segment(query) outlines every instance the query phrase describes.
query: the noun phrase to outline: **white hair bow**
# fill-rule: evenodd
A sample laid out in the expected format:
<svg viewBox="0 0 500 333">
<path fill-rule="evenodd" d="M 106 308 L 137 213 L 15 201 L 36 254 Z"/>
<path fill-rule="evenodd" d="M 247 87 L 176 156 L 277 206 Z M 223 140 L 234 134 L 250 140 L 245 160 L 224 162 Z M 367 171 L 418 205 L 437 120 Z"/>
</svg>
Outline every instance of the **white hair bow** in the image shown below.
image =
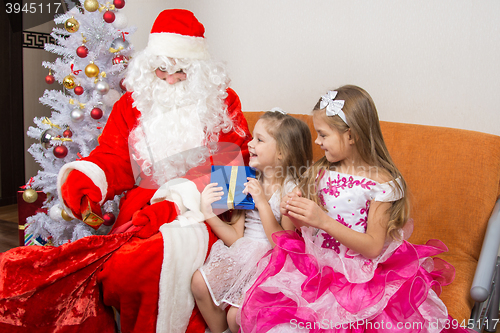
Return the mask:
<svg viewBox="0 0 500 333">
<path fill-rule="evenodd" d="M 344 105 L 345 100 L 334 100 L 337 94 L 337 91 L 328 91 L 327 94 L 323 95 L 320 102 L 320 108 L 322 109 L 326 107 L 326 115 L 329 116 L 333 116 L 337 115 L 348 125 L 345 114 L 342 109 Z"/>
<path fill-rule="evenodd" d="M 277 112 L 281 113 L 285 115 L 288 113 L 286 112 L 280 108 L 279 107 L 275 107 L 270 110 L 272 112 Z"/>
</svg>

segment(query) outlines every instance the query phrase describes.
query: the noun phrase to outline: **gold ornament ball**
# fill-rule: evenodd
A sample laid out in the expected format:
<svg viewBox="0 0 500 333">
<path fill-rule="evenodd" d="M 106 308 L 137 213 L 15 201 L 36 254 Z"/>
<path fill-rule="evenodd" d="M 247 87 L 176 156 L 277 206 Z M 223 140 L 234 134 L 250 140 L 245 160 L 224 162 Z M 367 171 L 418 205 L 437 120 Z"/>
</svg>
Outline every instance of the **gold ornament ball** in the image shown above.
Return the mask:
<svg viewBox="0 0 500 333">
<path fill-rule="evenodd" d="M 79 27 L 79 22 L 75 19 L 72 17 L 66 21 L 64 25 L 66 30 L 71 33 L 74 33 L 78 31 Z"/>
<path fill-rule="evenodd" d="M 94 12 L 98 9 L 99 5 L 99 4 L 97 0 L 85 0 L 84 4 L 84 8 L 88 11 L 90 12 Z"/>
<path fill-rule="evenodd" d="M 38 195 L 36 191 L 32 189 L 26 189 L 23 193 L 23 197 L 24 201 L 28 203 L 32 203 L 36 201 L 38 197 Z"/>
<path fill-rule="evenodd" d="M 63 79 L 63 86 L 67 89 L 72 89 L 76 86 L 75 79 L 73 76 L 69 75 Z"/>
<path fill-rule="evenodd" d="M 99 70 L 98 66 L 93 63 L 88 64 L 85 69 L 85 74 L 89 77 L 95 77 L 99 74 Z"/>
<path fill-rule="evenodd" d="M 67 221 L 72 221 L 73 219 L 72 217 L 68 215 L 66 211 L 63 208 L 61 211 L 61 215 L 64 220 Z"/>
</svg>

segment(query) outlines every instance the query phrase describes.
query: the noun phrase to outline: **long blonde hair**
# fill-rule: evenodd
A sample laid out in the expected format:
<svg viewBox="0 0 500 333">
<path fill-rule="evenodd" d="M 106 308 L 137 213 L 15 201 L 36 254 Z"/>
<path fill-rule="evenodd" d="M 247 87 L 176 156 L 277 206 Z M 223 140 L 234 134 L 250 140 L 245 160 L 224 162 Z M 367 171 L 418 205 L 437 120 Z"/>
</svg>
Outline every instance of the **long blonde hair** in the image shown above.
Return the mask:
<svg viewBox="0 0 500 333">
<path fill-rule="evenodd" d="M 338 116 L 326 116 L 325 110 L 320 108 L 320 99 L 312 111 L 313 115 L 320 112 L 324 114 L 319 114 L 330 127 L 342 133 L 350 129 L 352 136 L 355 140 L 355 146 L 364 162 L 371 166 L 385 170 L 390 176 L 397 190 L 402 192 L 404 197 L 391 203 L 389 210 L 389 221 L 387 227 L 387 234 L 393 238 L 398 238 L 398 230 L 405 225 L 409 218 L 409 202 L 406 182 L 392 160 L 384 141 L 376 108 L 371 96 L 362 88 L 350 84 L 337 89 L 336 99 L 345 101 L 343 108 L 348 125 Z M 323 155 L 310 169 L 299 185 L 305 197 L 309 198 L 321 206 L 317 191 L 317 184 L 325 171 L 335 167 L 336 163 L 330 163 Z"/>
<path fill-rule="evenodd" d="M 264 126 L 269 134 L 276 140 L 276 151 L 282 155 L 281 165 L 284 171 L 278 175 L 282 189 L 286 179 L 289 178 L 297 182 L 299 182 L 303 173 L 305 172 L 312 161 L 312 138 L 310 130 L 306 123 L 290 115 L 279 112 L 267 111 L 259 118 L 265 121 Z"/>
<path fill-rule="evenodd" d="M 283 191 L 286 179 L 290 179 L 297 183 L 301 181 L 302 177 L 306 172 L 313 158 L 312 145 L 312 138 L 310 130 L 307 124 L 301 120 L 280 112 L 266 111 L 259 119 L 265 120 L 264 126 L 269 135 L 275 139 L 276 143 L 276 151 L 281 154 L 282 158 L 281 162 L 282 172 L 276 174 L 276 177 L 279 181 L 281 196 L 286 195 Z M 243 210 L 235 210 L 230 221 L 226 224 L 234 224 L 239 217 L 243 214 Z"/>
</svg>

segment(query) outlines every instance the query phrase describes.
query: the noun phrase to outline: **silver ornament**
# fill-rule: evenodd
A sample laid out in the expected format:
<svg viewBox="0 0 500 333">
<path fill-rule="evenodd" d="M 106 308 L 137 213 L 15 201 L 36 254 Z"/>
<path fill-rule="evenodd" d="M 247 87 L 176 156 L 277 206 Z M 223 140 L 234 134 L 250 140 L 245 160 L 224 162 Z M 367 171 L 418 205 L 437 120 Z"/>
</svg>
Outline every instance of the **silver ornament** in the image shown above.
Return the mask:
<svg viewBox="0 0 500 333">
<path fill-rule="evenodd" d="M 111 107 L 116 103 L 114 102 L 118 101 L 121 96 L 121 95 L 118 91 L 114 89 L 110 89 L 108 93 L 105 95 L 104 95 L 102 99 L 104 103 L 105 104 L 110 107 Z"/>
<path fill-rule="evenodd" d="M 42 134 L 40 140 L 41 145 L 45 148 L 48 149 L 52 147 L 51 140 L 57 136 L 57 134 L 54 130 L 50 129 L 46 129 Z"/>
<path fill-rule="evenodd" d="M 110 46 L 110 51 L 113 53 L 115 53 L 122 50 L 127 48 L 129 46 L 129 42 L 123 38 L 121 37 L 114 39 Z"/>
<path fill-rule="evenodd" d="M 70 116 L 73 122 L 81 122 L 84 118 L 84 114 L 82 110 L 78 109 L 73 109 L 75 110 L 71 111 Z"/>
<path fill-rule="evenodd" d="M 50 208 L 49 213 L 50 218 L 55 221 L 62 222 L 63 220 L 61 213 L 62 215 L 62 208 L 59 206 L 61 205 L 56 204 Z"/>
<path fill-rule="evenodd" d="M 112 24 L 116 29 L 120 30 L 126 28 L 128 25 L 128 20 L 126 16 L 120 11 L 119 11 L 115 13 L 115 19 L 113 23 Z"/>
<path fill-rule="evenodd" d="M 109 85 L 107 82 L 103 81 L 100 81 L 96 83 L 95 88 L 99 94 L 104 95 L 108 93 L 110 89 Z"/>
</svg>

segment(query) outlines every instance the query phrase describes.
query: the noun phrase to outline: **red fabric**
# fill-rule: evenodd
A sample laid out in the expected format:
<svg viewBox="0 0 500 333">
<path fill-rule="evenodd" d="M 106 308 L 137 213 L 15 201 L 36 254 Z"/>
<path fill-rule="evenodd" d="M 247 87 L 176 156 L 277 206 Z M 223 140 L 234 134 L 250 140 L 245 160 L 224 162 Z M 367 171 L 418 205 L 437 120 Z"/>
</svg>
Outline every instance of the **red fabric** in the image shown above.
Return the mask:
<svg viewBox="0 0 500 333">
<path fill-rule="evenodd" d="M 160 233 L 155 232 L 161 223 L 152 221 L 155 226 L 144 230 L 145 234 L 154 233 L 150 238 L 134 237 L 120 248 L 104 264 L 98 278 L 102 288 L 103 300 L 106 305 L 115 307 L 120 311 L 122 332 L 154 332 L 158 313 L 159 283 L 161 268 L 164 260 L 177 260 L 182 258 L 163 258 L 163 241 Z M 106 199 L 111 199 L 115 196 L 127 191 L 120 204 L 120 212 L 114 225 L 113 230 L 130 221 L 136 212 L 146 207 L 156 190 L 136 187 L 129 154 L 128 137 L 131 131 L 136 125 L 140 112 L 132 106 L 133 101 L 130 91 L 121 97 L 115 104 L 102 134 L 99 139 L 99 146 L 84 160 L 94 163 L 105 172 L 108 187 Z M 248 142 L 251 138 L 246 121 L 242 112 L 239 98 L 233 90 L 229 89 L 226 101 L 229 116 L 233 121 L 235 129 L 227 133 L 220 133 L 218 142 L 231 142 L 241 147 L 244 163 L 248 165 Z M 199 189 L 209 182 L 208 164 L 190 172 L 188 178 L 195 180 Z M 188 332 L 204 332 L 205 324 L 196 308 L 189 323 Z M 164 215 L 161 221 L 169 222 L 175 218 L 176 212 L 173 205 Z M 67 198 L 76 194 L 70 191 L 65 194 L 64 201 L 81 200 L 81 198 Z M 217 238 L 210 230 L 209 250 Z M 68 189 L 72 187 L 72 183 L 65 181 Z M 145 210 L 142 216 L 152 213 Z M 230 160 L 231 154 L 226 154 L 226 159 Z M 242 131 L 244 136 L 239 136 Z"/>
<path fill-rule="evenodd" d="M 119 195 L 125 191 L 133 189 L 135 181 L 129 150 L 128 141 L 129 134 L 134 128 L 140 115 L 139 111 L 132 107 L 133 100 L 130 91 L 121 97 L 115 104 L 101 135 L 98 140 L 99 146 L 92 151 L 89 156 L 83 159 L 93 163 L 103 170 L 106 176 L 106 180 L 108 187 L 106 200 L 113 199 L 115 195 Z M 127 219 L 128 222 L 131 218 L 131 214 Z M 75 195 L 75 193 L 69 193 L 69 195 Z M 64 195 L 64 200 L 68 200 Z"/>
<path fill-rule="evenodd" d="M 23 198 L 23 191 L 18 191 L 17 194 L 18 216 L 19 232 L 19 246 L 25 245 L 25 236 L 24 227 L 26 223 L 27 218 L 40 212 L 47 212 L 47 208 L 42 208 L 44 201 L 47 199 L 47 195 L 41 191 L 37 191 L 38 196 L 36 201 L 32 203 L 26 202 Z"/>
<path fill-rule="evenodd" d="M 114 323 L 113 312 L 102 303 L 100 292 L 97 282 L 97 274 L 104 264 L 118 248 L 127 242 L 132 237 L 131 233 L 109 236 L 96 236 L 88 237 L 57 247 L 28 246 L 15 248 L 0 255 L 0 332 L 114 332 Z"/>
<path fill-rule="evenodd" d="M 133 214 L 149 204 L 149 201 L 156 191 L 156 189 L 150 189 L 139 187 L 135 187 L 131 190 L 126 192 L 122 198 L 120 202 L 120 211 L 115 222 L 113 226 L 113 231 L 118 227 L 128 222 L 132 219 Z"/>
<path fill-rule="evenodd" d="M 161 12 L 156 19 L 151 29 L 151 33 L 172 33 L 194 37 L 204 37 L 205 30 L 203 25 L 198 21 L 192 12 L 184 9 L 169 9 Z"/>
<path fill-rule="evenodd" d="M 147 207 L 135 215 L 132 222 L 143 228 L 137 234 L 125 233 L 103 236 L 91 236 L 57 247 L 47 247 L 33 246 L 16 248 L 0 255 L 0 332 L 110 332 L 114 332 L 115 326 L 113 312 L 104 304 L 113 306 L 120 312 L 122 332 L 155 332 L 158 308 L 159 281 L 163 258 L 163 240 L 158 230 L 161 225 L 173 221 L 177 216 L 175 203 L 165 201 Z M 187 332 L 205 332 L 205 323 L 196 307 L 191 317 Z M 207 225 L 209 236 L 209 249 L 217 238 Z M 36 274 L 31 274 L 35 268 Z"/>
<path fill-rule="evenodd" d="M 120 311 L 121 318 L 121 326 L 122 332 L 156 332 L 156 320 L 158 313 L 158 301 L 160 276 L 163 259 L 163 240 L 159 232 L 146 239 L 142 239 L 135 236 L 110 258 L 97 277 L 102 285 L 104 303 L 111 305 Z M 206 325 L 197 307 L 194 308 L 186 333 L 204 333 Z M 218 239 L 208 226 L 209 238 L 209 250 Z M 176 218 L 173 214 L 170 221 Z"/>
<path fill-rule="evenodd" d="M 176 206 L 173 202 L 167 201 L 162 201 L 149 206 L 135 213 L 131 221 L 134 226 L 142 226 L 141 230 L 136 233 L 135 235 L 140 238 L 148 238 L 158 232 L 161 225 L 165 223 L 170 222 L 178 215 L 178 210 Z"/>
<path fill-rule="evenodd" d="M 81 209 L 81 200 L 84 195 L 88 196 L 91 201 L 96 203 L 100 202 L 102 197 L 100 189 L 83 173 L 77 170 L 72 170 L 69 174 L 65 183 L 61 187 L 61 192 L 66 206 L 72 210 L 74 216 L 80 219 L 82 218 Z"/>
</svg>

